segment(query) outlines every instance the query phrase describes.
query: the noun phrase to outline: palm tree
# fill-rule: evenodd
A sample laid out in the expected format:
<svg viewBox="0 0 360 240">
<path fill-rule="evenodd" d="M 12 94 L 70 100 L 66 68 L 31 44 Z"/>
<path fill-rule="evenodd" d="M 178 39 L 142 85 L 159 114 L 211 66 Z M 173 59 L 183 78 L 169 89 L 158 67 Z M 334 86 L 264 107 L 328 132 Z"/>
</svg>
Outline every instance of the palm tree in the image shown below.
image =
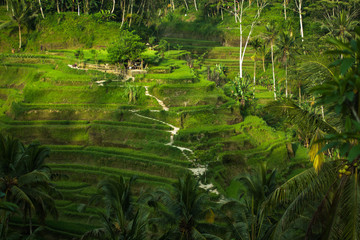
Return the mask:
<svg viewBox="0 0 360 240">
<path fill-rule="evenodd" d="M 258 56 L 261 58 L 262 62 L 263 72 L 267 71 L 266 70 L 265 67 L 265 63 L 266 55 L 268 54 L 268 50 L 266 49 L 266 45 L 264 44 L 259 48 L 258 52 Z"/>
<path fill-rule="evenodd" d="M 14 203 L 20 207 L 25 218 L 29 216 L 29 223 L 30 233 L 32 233 L 32 213 L 35 212 L 36 216 L 42 221 L 45 219 L 48 212 L 56 218 L 57 217 L 57 213 L 54 200 L 49 194 L 55 190 L 50 183 L 50 169 L 44 164 L 44 160 L 49 156 L 49 148 L 41 147 L 37 144 L 32 144 L 26 147 L 18 140 L 0 135 L 0 190 L 5 193 L 5 200 Z"/>
<path fill-rule="evenodd" d="M 22 45 L 22 38 L 21 29 L 22 25 L 26 24 L 30 21 L 36 17 L 36 12 L 33 11 L 32 2 L 30 2 L 23 0 L 10 0 L 11 11 L 11 20 L 0 25 L 0 30 L 7 27 L 11 26 L 16 23 L 18 29 L 19 39 L 19 49 L 21 49 Z"/>
<path fill-rule="evenodd" d="M 41 14 L 44 20 L 45 17 L 43 12 L 41 0 L 39 0 L 39 5 Z"/>
<path fill-rule="evenodd" d="M 100 214 L 102 220 L 103 226 L 102 228 L 95 229 L 84 234 L 81 239 L 92 239 L 92 238 L 117 240 L 120 239 L 125 239 L 142 240 L 148 238 L 147 229 L 147 221 L 148 215 L 138 209 L 135 213 L 135 204 L 132 198 L 131 191 L 131 187 L 136 178 L 132 177 L 127 183 L 123 177 L 116 178 L 109 178 L 102 181 L 98 184 L 99 193 L 93 196 L 91 200 L 93 202 L 97 202 L 101 201 L 105 206 L 105 214 Z"/>
<path fill-rule="evenodd" d="M 307 227 L 302 230 L 306 239 L 360 239 L 360 183 L 358 175 L 360 174 L 360 147 L 359 142 L 360 124 L 355 107 L 358 100 L 351 92 L 358 91 L 358 87 L 355 83 L 359 72 L 359 48 L 360 40 L 356 38 L 347 43 L 336 40 L 331 40 L 339 49 L 334 53 L 344 55 L 334 63 L 340 66 L 340 77 L 334 76 L 326 81 L 322 86 L 315 87 L 314 92 L 320 96 L 317 100 L 317 104 L 328 104 L 328 109 L 337 114 L 342 113 L 342 132 L 331 132 L 323 136 L 317 131 L 314 135 L 314 143 L 323 145 L 310 150 L 314 156 L 323 154 L 324 150 L 334 148 L 339 152 L 338 157 L 334 160 L 329 159 L 321 164 L 325 157 L 318 157 L 318 163 L 314 163 L 314 167 L 306 170 L 290 179 L 274 191 L 266 204 L 269 207 L 277 204 L 288 205 L 273 234 L 274 239 L 279 239 L 284 231 L 296 220 L 304 216 L 308 217 Z M 360 37 L 360 28 L 356 32 Z M 351 64 L 348 63 L 351 58 Z"/>
<path fill-rule="evenodd" d="M 295 50 L 296 45 L 295 38 L 290 35 L 290 34 L 286 32 L 282 32 L 280 35 L 276 44 L 279 54 L 279 60 L 284 64 L 285 70 L 285 79 L 286 87 L 285 85 L 286 99 L 288 96 L 288 63 L 290 59 L 296 51 Z"/>
<path fill-rule="evenodd" d="M 250 43 L 254 49 L 255 51 L 254 56 L 253 54 L 252 58 L 254 61 L 254 91 L 255 93 L 256 77 L 256 62 L 259 51 L 263 45 L 266 45 L 262 43 L 259 38 L 255 38 L 255 39 L 250 42 Z"/>
<path fill-rule="evenodd" d="M 19 209 L 17 205 L 13 203 L 5 201 L 6 200 L 0 200 L 0 239 L 8 239 L 8 223 L 10 215 L 15 213 L 19 212 Z M 2 198 L 5 194 L 1 192 L 1 196 Z"/>
<path fill-rule="evenodd" d="M 262 205 L 268 197 L 276 188 L 276 170 L 272 170 L 270 174 L 267 173 L 268 171 L 266 162 L 262 162 L 257 170 L 252 173 L 247 174 L 237 177 L 236 179 L 241 182 L 245 188 L 245 192 L 241 193 L 239 200 L 234 199 L 224 204 L 221 208 L 222 217 L 227 224 L 227 235 L 229 239 L 269 239 L 269 235 L 275 222 L 270 216 L 266 216 Z"/>
<path fill-rule="evenodd" d="M 168 190 L 159 190 L 157 194 L 160 200 L 165 207 L 165 210 L 161 212 L 163 220 L 162 226 L 167 226 L 164 230 L 165 232 L 161 239 L 180 239 L 184 240 L 201 239 L 220 239 L 213 235 L 205 233 L 199 230 L 200 220 L 204 220 L 206 213 L 210 211 L 205 193 L 199 193 L 198 182 L 192 175 L 188 174 L 185 178 L 179 180 L 174 186 L 174 192 L 173 196 Z"/>
<path fill-rule="evenodd" d="M 328 33 L 327 34 L 340 40 L 343 41 L 347 40 L 352 37 L 352 32 L 359 23 L 357 19 L 358 16 L 357 11 L 354 11 L 350 12 L 350 10 L 346 11 L 347 10 L 341 10 L 335 15 L 327 16 L 325 17 L 325 21 L 322 26 Z"/>
<path fill-rule="evenodd" d="M 266 41 L 269 45 L 270 43 L 271 53 L 272 66 L 273 80 L 273 84 L 274 98 L 276 101 L 276 82 L 275 75 L 274 56 L 274 46 L 278 35 L 278 31 L 276 27 L 273 23 L 266 25 L 266 37 L 265 35 Z"/>
</svg>

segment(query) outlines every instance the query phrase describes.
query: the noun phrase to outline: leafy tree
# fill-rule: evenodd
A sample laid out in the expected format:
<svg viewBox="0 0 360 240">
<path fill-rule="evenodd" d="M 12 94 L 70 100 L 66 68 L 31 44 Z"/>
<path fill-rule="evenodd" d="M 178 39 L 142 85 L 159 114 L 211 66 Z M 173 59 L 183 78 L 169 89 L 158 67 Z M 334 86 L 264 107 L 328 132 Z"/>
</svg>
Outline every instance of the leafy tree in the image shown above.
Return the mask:
<svg viewBox="0 0 360 240">
<path fill-rule="evenodd" d="M 22 26 L 26 24 L 36 17 L 37 16 L 35 11 L 31 2 L 24 0 L 10 0 L 10 6 L 11 10 L 9 14 L 11 20 L 0 25 L 0 30 L 7 27 L 11 26 L 15 24 L 16 25 L 18 29 L 19 43 L 19 49 L 21 49 L 22 45 L 22 29 L 21 31 Z"/>
<path fill-rule="evenodd" d="M 141 42 L 141 38 L 133 32 L 131 32 L 127 30 L 122 30 L 124 31 L 121 31 L 119 39 L 110 45 L 107 50 L 109 55 L 109 60 L 114 63 L 123 63 L 128 62 L 128 65 L 132 65 L 134 61 L 139 59 L 141 55 L 145 50 L 146 48 L 145 44 Z"/>
<path fill-rule="evenodd" d="M 235 79 L 231 81 L 231 93 L 234 98 L 241 103 L 242 106 L 245 106 L 247 102 L 253 98 L 253 92 L 250 87 L 251 83 L 251 79 L 249 74 L 245 74 L 245 76 L 241 78 L 240 77 L 240 76 L 235 77 Z"/>
<path fill-rule="evenodd" d="M 159 43 L 156 47 L 156 49 L 160 50 L 161 57 L 164 58 L 164 54 L 166 50 L 167 52 L 169 45 L 169 44 L 166 40 L 162 39 L 161 39 Z"/>
</svg>

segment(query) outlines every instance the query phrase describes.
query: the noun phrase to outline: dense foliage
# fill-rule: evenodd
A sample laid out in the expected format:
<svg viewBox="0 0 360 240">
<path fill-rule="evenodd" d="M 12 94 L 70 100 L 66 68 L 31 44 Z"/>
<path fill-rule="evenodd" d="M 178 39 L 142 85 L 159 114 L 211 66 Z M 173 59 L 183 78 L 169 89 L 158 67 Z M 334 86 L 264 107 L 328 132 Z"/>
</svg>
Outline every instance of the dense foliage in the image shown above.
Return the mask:
<svg viewBox="0 0 360 240">
<path fill-rule="evenodd" d="M 2 10 L 9 15 L 0 19 L 0 30 L 5 53 L 1 54 L 0 99 L 1 106 L 0 131 L 20 136 L 29 146 L 14 138 L 0 135 L 0 240 L 15 237 L 18 228 L 26 236 L 35 237 L 36 233 L 43 231 L 45 236 L 58 232 L 57 225 L 73 231 L 64 238 L 99 239 L 318 239 L 360 239 L 360 227 L 360 53 L 359 0 L 169 0 L 38 0 L 2 0 Z M 147 72 L 124 79 L 133 72 L 122 73 L 122 65 L 133 66 L 139 61 Z M 50 164 L 57 174 L 52 174 L 44 161 L 50 154 L 50 149 L 31 142 L 37 138 L 52 146 L 55 152 Z M 74 217 L 90 220 L 79 229 L 66 225 Z M 46 218 L 49 214 L 57 217 L 60 212 L 64 221 L 52 222 Z M 9 46 L 3 36 L 20 41 Z M 56 195 L 55 186 L 60 189 L 66 200 Z M 74 60 L 81 60 L 79 66 L 67 65 Z M 77 192 L 86 187 L 85 195 Z"/>
</svg>

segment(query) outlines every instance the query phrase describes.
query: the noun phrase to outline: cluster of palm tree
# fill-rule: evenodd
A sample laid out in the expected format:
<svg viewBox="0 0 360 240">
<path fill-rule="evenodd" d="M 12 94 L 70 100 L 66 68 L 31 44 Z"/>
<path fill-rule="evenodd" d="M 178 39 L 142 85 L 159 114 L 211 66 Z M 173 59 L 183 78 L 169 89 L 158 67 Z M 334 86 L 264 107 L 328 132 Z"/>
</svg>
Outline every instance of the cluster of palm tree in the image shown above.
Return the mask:
<svg viewBox="0 0 360 240">
<path fill-rule="evenodd" d="M 43 222 L 48 214 L 54 217 L 58 215 L 52 195 L 55 193 L 55 189 L 50 182 L 51 173 L 49 168 L 45 165 L 44 161 L 49 155 L 50 150 L 46 147 L 42 147 L 38 144 L 31 144 L 26 146 L 17 139 L 6 137 L 0 134 L 0 203 L 1 207 L 0 222 L 0 239 L 7 239 L 10 217 L 15 214 L 20 214 L 23 218 L 29 222 L 29 234 L 33 233 L 32 219 L 36 216 L 39 221 Z"/>
</svg>

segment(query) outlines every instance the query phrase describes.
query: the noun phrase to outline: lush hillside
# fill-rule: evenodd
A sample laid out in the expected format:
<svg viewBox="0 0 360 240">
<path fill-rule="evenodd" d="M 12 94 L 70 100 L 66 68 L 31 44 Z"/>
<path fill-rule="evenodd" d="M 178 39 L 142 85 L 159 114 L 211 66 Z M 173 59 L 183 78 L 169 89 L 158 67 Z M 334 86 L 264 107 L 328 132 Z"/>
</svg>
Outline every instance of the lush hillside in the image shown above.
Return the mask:
<svg viewBox="0 0 360 240">
<path fill-rule="evenodd" d="M 310 1 L 304 1 L 303 25 L 299 25 L 295 1 L 287 4 L 287 20 L 284 19 L 284 1 L 245 1 L 243 20 L 240 25 L 239 18 L 241 2 L 234 7 L 232 1 L 184 1 L 170 1 L 170 5 L 157 1 L 118 1 L 117 5 L 112 5 L 112 1 L 101 1 L 80 1 L 79 6 L 42 0 L 42 5 L 33 4 L 35 15 L 23 24 L 22 45 L 19 50 L 17 25 L 6 25 L 13 15 L 2 1 L 0 9 L 0 132 L 5 136 L 12 136 L 24 143 L 23 152 L 35 141 L 51 151 L 45 163 L 51 170 L 48 183 L 58 191 L 51 194 L 58 212 L 58 219 L 35 217 L 36 207 L 30 208 L 24 200 L 15 201 L 25 213 L 16 213 L 11 204 L 2 211 L 8 215 L 0 220 L 10 219 L 10 231 L 29 235 L 28 228 L 39 229 L 38 239 L 77 239 L 87 232 L 107 224 L 120 235 L 128 230 L 120 229 L 140 225 L 138 231 L 148 235 L 133 239 L 179 239 L 178 225 L 183 238 L 187 228 L 194 227 L 187 239 L 199 239 L 192 235 L 195 230 L 206 239 L 217 239 L 205 234 L 217 235 L 220 239 L 242 239 L 242 235 L 254 239 L 270 239 L 269 234 L 291 240 L 298 233 L 299 238 L 318 239 L 329 226 L 322 222 L 319 227 L 313 222 L 334 205 L 339 206 L 335 196 L 347 201 L 342 194 L 328 190 L 346 185 L 346 191 L 352 191 L 349 178 L 357 176 L 357 120 L 348 109 L 360 108 L 354 103 L 358 95 L 356 84 L 344 86 L 347 90 L 342 104 L 334 108 L 323 96 L 330 93 L 314 92 L 313 86 L 324 84 L 338 74 L 340 80 L 358 74 L 358 59 L 351 53 L 347 44 L 354 36 L 355 22 L 343 44 L 337 43 L 337 47 L 347 49 L 333 66 L 342 66 L 332 71 L 330 64 L 338 55 L 323 59 L 317 55 L 332 47 L 325 40 L 327 31 L 320 20 L 321 5 Z M 186 192 L 193 193 L 194 204 L 208 198 L 208 202 L 193 217 L 179 212 L 171 199 L 178 197 L 183 201 L 186 197 L 171 189 L 181 189 L 183 185 L 195 188 Z M 122 207 L 120 220 L 112 215 L 115 207 L 108 202 L 95 202 L 113 191 L 107 179 L 117 179 L 116 186 L 130 194 L 120 175 L 131 187 L 132 198 L 117 200 Z M 145 48 L 141 55 L 125 57 L 126 42 L 136 42 L 134 35 L 140 39 L 138 46 Z M 343 3 L 337 9 L 329 5 L 327 10 L 338 11 L 354 7 Z M 188 223 L 171 216 L 173 210 L 180 216 L 185 215 Z M 0 193 L 6 204 L 10 199 L 3 187 Z M 117 55 L 112 52 L 116 44 L 125 44 Z M 326 70 L 316 69 L 318 65 L 329 66 Z M 4 146 L 0 160 L 6 160 Z M 336 173 L 343 167 L 344 171 L 339 178 Z M 346 116 L 347 126 L 338 114 Z M 299 228 L 289 227 L 291 223 L 298 224 Z M 44 19 L 38 8 L 43 6 Z M 304 38 L 299 34 L 304 26 Z M 325 135 L 328 142 L 320 142 Z M 330 202 L 321 202 L 323 196 Z M 32 221 L 29 226 L 27 213 Z M 359 188 L 355 180 L 354 190 Z M 336 221 L 346 218 L 341 215 Z M 132 183 L 133 175 L 138 179 Z M 350 3 L 359 6 L 355 0 Z M 303 214 L 302 218 L 294 217 Z"/>
</svg>

